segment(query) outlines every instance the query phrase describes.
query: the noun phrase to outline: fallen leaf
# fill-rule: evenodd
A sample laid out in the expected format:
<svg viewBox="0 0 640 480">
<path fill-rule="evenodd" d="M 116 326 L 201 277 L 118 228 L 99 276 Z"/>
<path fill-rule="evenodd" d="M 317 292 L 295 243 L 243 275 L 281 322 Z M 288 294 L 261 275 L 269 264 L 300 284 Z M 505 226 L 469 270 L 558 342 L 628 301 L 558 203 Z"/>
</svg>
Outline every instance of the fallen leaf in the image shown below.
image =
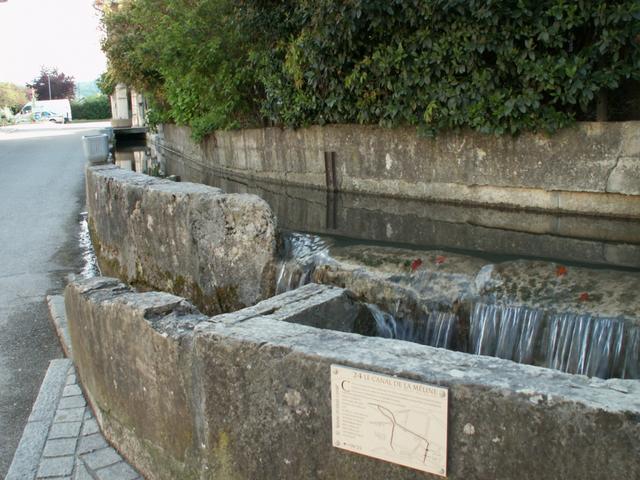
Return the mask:
<svg viewBox="0 0 640 480">
<path fill-rule="evenodd" d="M 438 264 L 443 264 L 446 260 L 446 256 L 438 255 L 437 257 L 436 255 L 435 263 Z"/>
<path fill-rule="evenodd" d="M 412 271 L 416 271 L 422 264 L 423 263 L 421 259 L 419 258 L 414 260 L 413 261 L 411 264 L 411 269 Z"/>
<path fill-rule="evenodd" d="M 567 268 L 564 266 L 561 265 L 556 268 L 556 275 L 557 277 L 561 277 L 567 274 Z"/>
<path fill-rule="evenodd" d="M 586 292 L 582 292 L 579 297 L 580 301 L 588 301 L 589 299 L 589 294 Z"/>
</svg>

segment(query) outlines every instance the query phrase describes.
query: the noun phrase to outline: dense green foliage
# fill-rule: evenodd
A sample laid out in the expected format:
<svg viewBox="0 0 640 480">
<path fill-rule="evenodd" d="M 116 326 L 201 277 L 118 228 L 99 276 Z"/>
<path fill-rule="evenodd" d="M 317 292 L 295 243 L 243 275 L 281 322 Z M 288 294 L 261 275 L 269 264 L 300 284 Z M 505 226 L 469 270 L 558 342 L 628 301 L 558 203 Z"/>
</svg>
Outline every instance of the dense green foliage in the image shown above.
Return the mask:
<svg viewBox="0 0 640 480">
<path fill-rule="evenodd" d="M 96 96 L 87 97 L 79 101 L 71 101 L 72 117 L 75 119 L 83 119 L 90 120 L 107 119 L 111 118 L 111 105 L 108 97 L 104 95 L 94 95 Z"/>
<path fill-rule="evenodd" d="M 111 71 L 107 74 L 151 96 L 149 119 L 157 121 L 171 121 L 192 126 L 195 135 L 201 136 L 216 128 L 230 128 L 247 125 L 256 117 L 253 92 L 254 79 L 248 67 L 248 44 L 240 38 L 240 31 L 235 20 L 233 2 L 217 0 L 139 0 L 106 14 L 104 22 L 108 35 L 103 46 L 109 58 Z"/>
<path fill-rule="evenodd" d="M 198 138 L 214 129 L 263 123 L 294 125 L 353 122 L 388 125 L 416 125 L 428 132 L 467 126 L 484 132 L 515 133 L 524 130 L 554 130 L 578 118 L 590 118 L 599 93 L 616 90 L 625 80 L 640 80 L 640 3 L 636 0 L 601 1 L 597 0 L 340 0 L 286 1 L 264 0 L 134 0 L 103 16 L 107 36 L 104 47 L 110 62 L 110 76 L 150 95 L 154 108 L 152 119 L 190 125 Z"/>
<path fill-rule="evenodd" d="M 0 109 L 5 108 L 11 109 L 16 114 L 28 100 L 27 92 L 26 88 L 7 82 L 0 82 Z"/>
</svg>

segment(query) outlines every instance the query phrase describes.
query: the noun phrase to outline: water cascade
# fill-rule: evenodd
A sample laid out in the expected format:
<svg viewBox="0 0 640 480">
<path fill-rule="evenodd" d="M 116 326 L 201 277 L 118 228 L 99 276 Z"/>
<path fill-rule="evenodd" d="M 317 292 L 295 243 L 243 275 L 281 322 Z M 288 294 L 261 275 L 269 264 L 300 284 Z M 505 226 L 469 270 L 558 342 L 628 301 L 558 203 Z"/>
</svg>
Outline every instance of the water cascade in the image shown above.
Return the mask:
<svg viewBox="0 0 640 480">
<path fill-rule="evenodd" d="M 541 310 L 523 307 L 492 305 L 476 303 L 469 320 L 468 353 L 491 356 L 526 364 L 534 364 L 570 373 L 606 378 L 640 378 L 640 327 L 631 327 L 625 332 L 624 321 L 617 319 L 598 318 L 589 315 L 561 314 L 554 313 L 547 315 Z M 395 316 L 373 304 L 366 304 L 375 322 L 377 337 L 404 340 L 431 346 L 450 349 L 454 348 L 455 337 L 461 329 L 459 316 L 451 313 L 441 312 L 426 313 L 422 318 L 413 319 Z"/>
<path fill-rule="evenodd" d="M 377 306 L 373 304 L 366 304 L 376 324 L 376 328 L 377 336 L 394 339 L 404 340 L 431 346 L 435 347 L 451 349 L 458 321 L 458 317 L 454 314 L 443 312 L 432 312 L 425 315 L 425 317 L 418 322 L 402 318 L 396 318 L 391 314 L 382 310 Z"/>
<path fill-rule="evenodd" d="M 97 259 L 91 240 L 88 222 L 88 212 L 81 212 L 80 218 L 79 244 L 83 261 L 83 266 L 80 275 L 83 278 L 90 278 L 101 275 Z"/>
<path fill-rule="evenodd" d="M 570 373 L 606 378 L 640 378 L 640 327 L 626 327 L 622 319 L 602 318 L 587 314 L 557 313 L 552 311 L 525 307 L 478 303 L 471 305 L 470 314 L 459 316 L 449 312 L 433 311 L 425 306 L 411 307 L 399 298 L 387 311 L 374 304 L 366 304 L 375 323 L 376 336 L 385 338 L 403 340 L 441 348 L 453 349 L 475 354 L 492 356 L 521 363 L 542 366 Z M 276 294 L 298 288 L 312 281 L 316 266 L 332 262 L 329 252 L 330 245 L 323 238 L 313 235 L 288 232 L 282 239 L 281 260 L 277 272 Z"/>
<path fill-rule="evenodd" d="M 474 307 L 470 320 L 470 353 L 493 356 L 518 362 L 529 364 L 533 363 L 536 347 L 542 328 L 542 311 L 518 307 L 504 307 L 496 305 L 487 305 L 478 303 Z"/>
<path fill-rule="evenodd" d="M 571 373 L 607 378 L 613 376 L 622 376 L 624 368 L 623 348 L 624 344 L 624 323 L 618 319 L 596 318 L 589 315 L 557 314 L 551 317 L 549 325 L 548 343 L 546 357 L 548 367 Z M 627 355 L 632 357 L 634 348 L 632 344 L 627 344 Z"/>
<path fill-rule="evenodd" d="M 328 260 L 328 245 L 319 237 L 305 234 L 295 233 L 290 233 L 283 236 L 282 256 L 280 264 L 277 271 L 276 294 L 280 294 L 300 287 L 310 283 L 313 273 L 317 265 Z"/>
</svg>

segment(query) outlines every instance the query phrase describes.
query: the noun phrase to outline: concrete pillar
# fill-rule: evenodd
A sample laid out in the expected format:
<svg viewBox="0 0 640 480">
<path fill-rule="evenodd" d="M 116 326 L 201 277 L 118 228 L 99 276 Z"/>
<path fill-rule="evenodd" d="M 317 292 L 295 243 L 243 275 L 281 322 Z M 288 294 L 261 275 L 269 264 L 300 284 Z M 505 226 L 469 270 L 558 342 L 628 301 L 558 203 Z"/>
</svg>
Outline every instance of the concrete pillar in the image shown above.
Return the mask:
<svg viewBox="0 0 640 480">
<path fill-rule="evenodd" d="M 131 118 L 129 104 L 128 89 L 125 84 L 121 83 L 117 84 L 112 98 L 112 120 L 111 122 L 113 127 L 131 127 Z M 116 108 L 113 108 L 114 104 Z"/>
<path fill-rule="evenodd" d="M 132 127 L 143 127 L 145 123 L 145 118 L 144 99 L 142 95 L 134 90 L 131 90 L 132 121 Z"/>
</svg>

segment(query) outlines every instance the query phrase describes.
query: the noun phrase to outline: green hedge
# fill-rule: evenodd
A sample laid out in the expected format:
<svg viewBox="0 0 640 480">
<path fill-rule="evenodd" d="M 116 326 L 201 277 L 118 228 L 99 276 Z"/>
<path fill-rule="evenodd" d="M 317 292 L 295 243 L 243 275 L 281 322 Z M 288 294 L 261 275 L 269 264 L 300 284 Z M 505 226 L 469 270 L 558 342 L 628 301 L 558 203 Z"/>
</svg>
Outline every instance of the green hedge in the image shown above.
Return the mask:
<svg viewBox="0 0 640 480">
<path fill-rule="evenodd" d="M 525 0 L 314 0 L 292 1 L 258 0 L 233 2 L 226 0 L 136 0 L 104 16 L 107 35 L 105 47 L 114 76 L 153 96 L 156 118 L 193 126 L 198 138 L 213 129 L 270 123 L 293 126 L 329 123 L 358 123 L 386 125 L 415 125 L 427 132 L 463 127 L 500 134 L 531 130 L 555 130 L 579 118 L 593 118 L 598 96 L 617 91 L 623 82 L 640 80 L 640 3 L 636 0 L 603 1 Z"/>
<path fill-rule="evenodd" d="M 72 119 L 84 119 L 88 120 L 109 119 L 111 118 L 111 107 L 109 97 L 102 95 L 95 95 L 97 96 L 88 97 L 78 101 L 71 101 Z"/>
</svg>

